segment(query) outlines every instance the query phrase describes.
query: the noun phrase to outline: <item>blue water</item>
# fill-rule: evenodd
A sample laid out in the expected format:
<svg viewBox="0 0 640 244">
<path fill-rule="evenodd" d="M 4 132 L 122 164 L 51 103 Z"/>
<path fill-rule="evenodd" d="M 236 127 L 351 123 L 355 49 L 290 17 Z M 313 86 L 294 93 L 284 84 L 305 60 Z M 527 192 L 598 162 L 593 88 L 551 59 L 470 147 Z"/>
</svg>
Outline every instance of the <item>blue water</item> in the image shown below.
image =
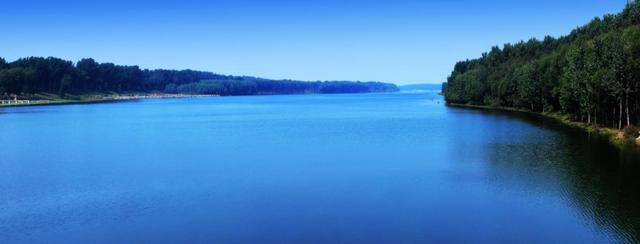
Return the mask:
<svg viewBox="0 0 640 244">
<path fill-rule="evenodd" d="M 393 93 L 385 94 L 218 97 L 178 99 L 157 99 L 101 104 L 0 108 L 0 239 L 2 243 L 402 243 L 444 242 L 634 242 L 639 240 L 640 207 L 639 161 L 635 155 L 612 148 L 603 140 L 530 116 L 446 107 L 436 93 Z"/>
</svg>

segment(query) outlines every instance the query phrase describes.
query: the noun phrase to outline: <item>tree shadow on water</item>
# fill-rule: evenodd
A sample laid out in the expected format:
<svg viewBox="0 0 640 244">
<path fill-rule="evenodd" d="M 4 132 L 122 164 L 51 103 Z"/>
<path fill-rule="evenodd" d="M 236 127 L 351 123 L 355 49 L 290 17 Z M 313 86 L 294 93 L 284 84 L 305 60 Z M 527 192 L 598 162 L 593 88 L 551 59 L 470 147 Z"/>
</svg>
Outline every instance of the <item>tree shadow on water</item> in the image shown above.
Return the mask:
<svg viewBox="0 0 640 244">
<path fill-rule="evenodd" d="M 566 200 L 585 217 L 607 233 L 614 233 L 616 241 L 632 243 L 640 242 L 640 148 L 613 146 L 605 136 L 564 125 L 555 120 L 539 115 L 520 112 L 451 108 L 458 111 L 463 110 L 488 116 L 521 122 L 530 127 L 533 133 L 520 135 L 516 132 L 512 137 L 524 136 L 517 143 L 502 141 L 487 145 L 485 157 L 490 164 L 489 168 L 496 167 L 492 172 L 496 174 L 504 174 L 505 170 L 511 174 L 520 176 L 519 181 L 530 181 L 526 185 L 533 187 L 551 183 L 554 189 L 559 189 L 562 198 Z"/>
</svg>

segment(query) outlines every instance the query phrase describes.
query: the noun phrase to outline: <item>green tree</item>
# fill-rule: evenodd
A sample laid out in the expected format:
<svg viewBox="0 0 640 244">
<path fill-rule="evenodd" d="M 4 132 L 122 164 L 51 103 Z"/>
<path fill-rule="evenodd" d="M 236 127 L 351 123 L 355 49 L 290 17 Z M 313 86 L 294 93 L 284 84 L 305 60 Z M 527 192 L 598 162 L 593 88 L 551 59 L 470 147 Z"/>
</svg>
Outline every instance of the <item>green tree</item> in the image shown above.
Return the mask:
<svg viewBox="0 0 640 244">
<path fill-rule="evenodd" d="M 82 89 L 84 91 L 89 91 L 99 89 L 98 80 L 100 73 L 99 64 L 94 60 L 90 58 L 85 58 L 77 62 L 76 67 L 78 71 L 78 76 L 81 83 Z"/>
<path fill-rule="evenodd" d="M 502 48 L 492 47 L 490 52 L 482 54 L 480 58 L 458 62 L 447 80 L 447 88 L 444 95 L 447 103 L 475 103 L 488 105 L 524 108 L 534 111 L 560 111 L 582 121 L 596 125 L 608 125 L 619 128 L 640 122 L 640 3 L 634 2 L 626 7 L 621 13 L 594 19 L 587 24 L 575 29 L 568 35 L 558 38 L 547 37 L 542 41 L 532 39 L 512 44 L 505 44 Z"/>
<path fill-rule="evenodd" d="M 73 79 L 70 74 L 65 74 L 60 80 L 59 96 L 64 97 L 65 93 L 66 92 L 70 89 L 73 83 Z"/>
<path fill-rule="evenodd" d="M 24 82 L 30 81 L 34 79 L 34 74 L 33 70 L 17 67 L 19 68 L 13 68 L 2 70 L 0 70 L 0 93 L 7 95 L 13 94 L 18 95 L 22 93 L 22 86 Z"/>
</svg>

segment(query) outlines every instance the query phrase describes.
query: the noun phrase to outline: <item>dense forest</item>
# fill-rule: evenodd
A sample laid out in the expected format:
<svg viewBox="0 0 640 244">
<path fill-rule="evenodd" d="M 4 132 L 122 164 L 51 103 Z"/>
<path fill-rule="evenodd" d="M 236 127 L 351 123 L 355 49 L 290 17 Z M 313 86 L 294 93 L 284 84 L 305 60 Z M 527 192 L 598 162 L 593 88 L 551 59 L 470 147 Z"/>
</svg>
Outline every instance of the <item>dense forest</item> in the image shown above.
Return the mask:
<svg viewBox="0 0 640 244">
<path fill-rule="evenodd" d="M 506 44 L 502 47 L 493 47 L 490 52 L 482 54 L 482 58 L 458 62 L 442 89 L 447 103 L 483 105 L 525 109 L 537 112 L 559 112 L 569 115 L 574 119 L 594 125 L 622 128 L 640 122 L 639 114 L 640 110 L 640 4 L 633 3 L 627 5 L 621 13 L 594 19 L 586 25 L 573 30 L 570 34 L 559 38 L 547 37 L 542 40 L 533 39 L 513 44 Z"/>
<path fill-rule="evenodd" d="M 40 93 L 48 93 L 63 96 L 67 94 L 153 92 L 193 94 L 236 95 L 285 94 L 320 93 L 355 93 L 395 91 L 399 88 L 392 84 L 377 82 L 357 82 L 337 81 L 311 82 L 288 80 L 274 80 L 244 76 L 231 76 L 199 71 L 187 70 L 153 70 L 141 69 L 137 66 L 124 66 L 111 63 L 99 63 L 90 58 L 81 60 L 76 63 L 57 58 L 28 57 L 7 63 L 5 59 L 0 58 L 0 97 L 9 97 L 13 96 L 28 97 Z"/>
</svg>

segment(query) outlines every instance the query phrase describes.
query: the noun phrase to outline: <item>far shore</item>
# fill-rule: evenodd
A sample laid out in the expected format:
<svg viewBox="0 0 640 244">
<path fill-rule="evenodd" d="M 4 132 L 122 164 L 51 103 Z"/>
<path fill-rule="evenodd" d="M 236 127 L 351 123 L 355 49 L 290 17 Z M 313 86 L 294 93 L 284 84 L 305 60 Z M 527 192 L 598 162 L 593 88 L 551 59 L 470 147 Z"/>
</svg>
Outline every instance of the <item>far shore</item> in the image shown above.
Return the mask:
<svg viewBox="0 0 640 244">
<path fill-rule="evenodd" d="M 570 119 L 569 116 L 560 113 L 550 112 L 543 112 L 543 113 L 520 109 L 505 107 L 500 107 L 481 105 L 447 103 L 447 106 L 456 107 L 482 109 L 489 110 L 508 111 L 539 115 L 549 119 L 553 119 L 562 124 L 568 126 L 581 129 L 589 133 L 596 133 L 608 138 L 611 143 L 619 147 L 633 146 L 635 148 L 640 148 L 640 142 L 638 139 L 630 138 L 626 138 L 623 131 L 618 129 L 603 127 L 595 127 L 589 124 L 582 122 L 577 122 Z"/>
<path fill-rule="evenodd" d="M 16 97 L 9 99 L 0 99 L 0 107 L 34 106 L 51 105 L 76 104 L 109 102 L 130 100 L 151 99 L 178 98 L 201 97 L 205 97 L 218 96 L 216 95 L 207 95 L 185 94 L 150 93 L 133 93 L 129 94 L 99 94 L 77 95 L 65 95 L 65 97 L 48 94 L 40 94 L 27 98 Z"/>
</svg>

